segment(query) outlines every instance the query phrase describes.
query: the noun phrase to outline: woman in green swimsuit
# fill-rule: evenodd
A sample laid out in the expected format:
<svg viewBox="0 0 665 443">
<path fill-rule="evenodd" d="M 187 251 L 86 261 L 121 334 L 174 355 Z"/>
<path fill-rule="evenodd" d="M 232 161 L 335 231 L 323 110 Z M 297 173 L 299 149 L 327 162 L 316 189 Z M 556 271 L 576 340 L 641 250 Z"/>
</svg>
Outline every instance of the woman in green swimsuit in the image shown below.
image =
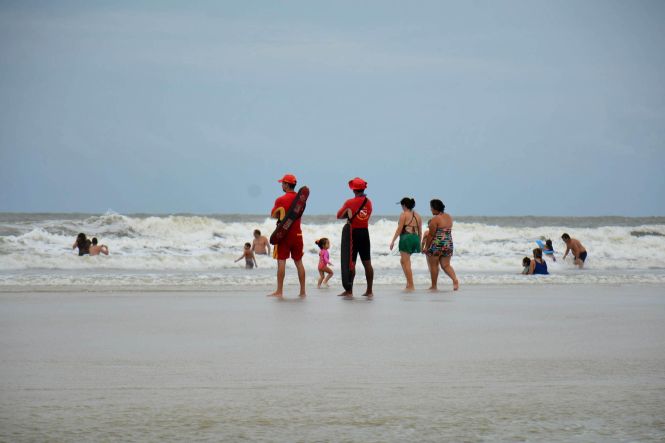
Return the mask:
<svg viewBox="0 0 665 443">
<path fill-rule="evenodd" d="M 398 225 L 390 245 L 390 250 L 392 250 L 396 239 L 399 235 L 399 241 L 398 248 L 400 252 L 400 262 L 407 281 L 405 291 L 412 291 L 415 289 L 413 279 L 410 257 L 412 253 L 419 253 L 421 248 L 422 226 L 422 220 L 419 214 L 414 211 L 415 203 L 414 199 L 405 197 L 400 202 L 403 211 L 400 215 Z"/>
</svg>

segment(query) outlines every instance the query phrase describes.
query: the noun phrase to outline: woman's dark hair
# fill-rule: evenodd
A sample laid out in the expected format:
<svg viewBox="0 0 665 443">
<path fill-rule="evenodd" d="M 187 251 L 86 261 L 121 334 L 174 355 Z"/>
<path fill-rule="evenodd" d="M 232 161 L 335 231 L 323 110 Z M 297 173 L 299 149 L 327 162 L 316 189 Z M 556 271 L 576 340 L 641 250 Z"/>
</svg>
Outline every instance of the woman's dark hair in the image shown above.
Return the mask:
<svg viewBox="0 0 665 443">
<path fill-rule="evenodd" d="M 77 237 L 76 243 L 77 247 L 79 250 L 79 256 L 86 255 L 84 254 L 89 254 L 90 244 L 91 246 L 91 240 L 87 239 L 85 234 L 83 233 L 79 233 Z"/>
<path fill-rule="evenodd" d="M 325 245 L 325 244 L 329 242 L 328 238 L 324 238 L 321 238 L 315 241 L 315 244 L 322 250 Z"/>
<path fill-rule="evenodd" d="M 432 199 L 430 202 L 430 207 L 435 210 L 439 212 L 444 212 L 445 208 L 445 206 L 441 200 L 437 199 Z"/>
<path fill-rule="evenodd" d="M 553 250 L 553 246 L 552 241 L 551 239 L 547 239 L 545 243 L 545 244 L 549 250 Z"/>
<path fill-rule="evenodd" d="M 534 258 L 542 259 L 542 249 L 540 248 L 536 248 L 533 250 Z"/>
<path fill-rule="evenodd" d="M 531 262 L 531 260 L 530 258 L 525 256 L 522 261 L 522 265 L 525 266 L 529 266 Z"/>
<path fill-rule="evenodd" d="M 403 197 L 405 198 L 401 199 L 400 204 L 407 208 L 407 209 L 412 210 L 415 206 L 415 201 L 413 198 Z"/>
</svg>

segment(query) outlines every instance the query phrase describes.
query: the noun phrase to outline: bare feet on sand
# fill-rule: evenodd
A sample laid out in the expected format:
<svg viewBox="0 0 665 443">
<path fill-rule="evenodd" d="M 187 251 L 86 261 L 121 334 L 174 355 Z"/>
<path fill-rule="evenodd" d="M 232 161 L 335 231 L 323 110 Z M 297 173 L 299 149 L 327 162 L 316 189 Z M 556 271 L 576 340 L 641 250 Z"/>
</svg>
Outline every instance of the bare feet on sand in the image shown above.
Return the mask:
<svg viewBox="0 0 665 443">
<path fill-rule="evenodd" d="M 345 291 L 339 294 L 338 295 L 338 296 L 347 297 L 353 297 L 353 293 L 349 291 Z"/>
<path fill-rule="evenodd" d="M 415 287 L 411 286 L 406 286 L 408 287 L 405 287 L 403 291 L 406 292 L 413 292 L 415 291 Z"/>
<path fill-rule="evenodd" d="M 456 291 L 459 289 L 459 282 L 458 280 L 454 280 L 453 283 L 453 290 Z"/>
<path fill-rule="evenodd" d="M 276 291 L 275 292 L 267 295 L 267 297 L 274 297 L 282 299 L 283 298 L 283 294 Z M 306 297 L 306 293 L 300 293 L 299 296 L 300 298 L 304 298 Z"/>
</svg>

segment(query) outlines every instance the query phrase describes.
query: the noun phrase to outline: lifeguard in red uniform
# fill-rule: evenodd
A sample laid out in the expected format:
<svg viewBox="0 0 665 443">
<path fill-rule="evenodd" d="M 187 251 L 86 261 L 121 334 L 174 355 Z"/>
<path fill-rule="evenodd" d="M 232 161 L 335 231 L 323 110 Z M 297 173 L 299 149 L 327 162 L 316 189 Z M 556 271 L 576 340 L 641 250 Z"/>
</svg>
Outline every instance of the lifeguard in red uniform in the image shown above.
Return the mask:
<svg viewBox="0 0 665 443">
<path fill-rule="evenodd" d="M 278 260 L 277 275 L 277 290 L 270 296 L 283 297 L 283 284 L 285 275 L 286 259 L 292 258 L 297 270 L 300 287 L 300 297 L 306 297 L 305 286 L 305 270 L 302 261 L 304 248 L 303 243 L 301 227 L 301 219 L 297 218 L 292 224 L 287 234 L 279 243 L 274 246 L 273 257 Z M 285 194 L 277 198 L 271 213 L 271 217 L 279 220 L 283 219 L 296 198 L 297 194 L 295 191 L 297 180 L 295 176 L 291 174 L 286 174 L 278 182 L 282 184 L 282 189 Z"/>
<path fill-rule="evenodd" d="M 367 182 L 360 178 L 356 177 L 348 182 L 349 188 L 354 192 L 354 197 L 346 201 L 337 213 L 337 219 L 351 219 L 352 237 L 352 261 L 354 265 L 351 274 L 351 286 L 355 275 L 355 264 L 359 253 L 364 269 L 367 282 L 367 290 L 363 295 L 369 297 L 373 297 L 373 268 L 371 262 L 371 248 L 368 227 L 372 211 L 372 203 L 366 195 Z M 338 295 L 345 296 L 352 296 L 352 289 L 346 291 Z"/>
</svg>

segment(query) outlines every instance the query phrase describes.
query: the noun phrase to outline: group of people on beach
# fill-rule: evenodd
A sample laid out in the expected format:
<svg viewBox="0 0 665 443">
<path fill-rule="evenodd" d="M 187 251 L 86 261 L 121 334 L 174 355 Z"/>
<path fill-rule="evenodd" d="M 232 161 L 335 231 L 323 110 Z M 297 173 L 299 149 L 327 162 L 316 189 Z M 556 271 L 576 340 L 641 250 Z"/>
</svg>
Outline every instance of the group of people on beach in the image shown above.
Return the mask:
<svg viewBox="0 0 665 443">
<path fill-rule="evenodd" d="M 84 233 L 79 233 L 72 247 L 72 249 L 78 248 L 78 255 L 81 256 L 87 255 L 94 256 L 102 254 L 106 255 L 110 254 L 107 246 L 98 244 L 98 239 L 94 236 L 90 241 Z"/>
<path fill-rule="evenodd" d="M 537 242 L 539 246 L 532 251 L 533 258 L 525 256 L 522 261 L 523 270 L 521 274 L 534 275 L 545 275 L 549 274 L 546 261 L 543 257 L 551 257 L 553 262 L 556 262 L 552 240 L 548 238 L 543 245 L 542 241 Z M 574 259 L 574 264 L 580 269 L 582 269 L 587 257 L 587 250 L 578 239 L 573 238 L 567 233 L 563 233 L 561 237 L 566 245 L 566 250 L 563 256 L 564 261 L 570 251 Z"/>
<path fill-rule="evenodd" d="M 454 291 L 459 289 L 459 283 L 451 263 L 453 252 L 452 230 L 453 220 L 451 216 L 444 212 L 445 206 L 440 199 L 430 200 L 430 210 L 433 217 L 428 223 L 428 229 L 423 235 L 422 228 L 422 218 L 415 210 L 415 199 L 405 197 L 400 202 L 402 209 L 397 229 L 390 245 L 392 251 L 399 236 L 400 261 L 407 281 L 405 291 L 415 291 L 411 266 L 411 254 L 416 253 L 426 253 L 432 283 L 429 289 L 433 291 L 437 290 L 439 267 L 452 279 Z M 352 198 L 346 200 L 335 216 L 339 219 L 345 219 L 351 228 L 351 244 L 349 274 L 350 282 L 340 296 L 353 297 L 353 282 L 355 278 L 355 265 L 359 256 L 364 269 L 367 286 L 364 296 L 369 298 L 373 297 L 373 284 L 374 272 L 371 261 L 371 244 L 369 232 L 369 222 L 372 212 L 372 201 L 366 196 L 367 182 L 361 178 L 357 177 L 349 180 L 348 185 L 353 194 Z M 291 225 L 285 237 L 274 246 L 273 257 L 277 259 L 277 288 L 270 296 L 282 297 L 286 263 L 289 258 L 293 260 L 297 271 L 300 287 L 299 295 L 305 298 L 305 271 L 302 261 L 304 250 L 300 220 L 299 216 Z M 284 194 L 276 199 L 270 215 L 280 223 L 296 199 L 297 178 L 291 174 L 285 174 L 280 181 Z M 328 251 L 331 242 L 326 237 L 315 241 L 320 250 L 318 268 L 319 274 L 318 287 L 327 284 L 333 274 Z"/>
<path fill-rule="evenodd" d="M 452 235 L 453 219 L 445 210 L 445 206 L 440 199 L 431 199 L 430 204 L 431 218 L 427 224 L 427 229 L 423 232 L 423 221 L 421 215 L 414 210 L 416 203 L 413 198 L 405 197 L 399 202 L 402 209 L 395 232 L 388 248 L 393 251 L 396 240 L 400 256 L 400 263 L 406 279 L 405 292 L 415 291 L 411 261 L 411 255 L 415 253 L 425 254 L 431 279 L 430 291 L 437 291 L 440 268 L 452 281 L 454 290 L 459 290 L 459 282 L 451 264 L 454 248 Z M 350 250 L 349 277 L 341 296 L 352 297 L 356 263 L 359 255 L 364 270 L 367 287 L 363 296 L 371 298 L 373 294 L 374 271 L 371 261 L 371 244 L 369 232 L 369 223 L 372 213 L 372 201 L 366 196 L 367 182 L 356 176 L 347 183 L 354 196 L 345 201 L 336 214 L 337 219 L 344 219 L 350 227 Z M 277 261 L 277 288 L 270 296 L 282 297 L 287 259 L 293 259 L 296 268 L 300 287 L 299 295 L 305 298 L 305 269 L 302 262 L 304 251 L 300 213 L 296 216 L 290 215 L 289 227 L 272 249 L 272 255 Z M 298 181 L 294 175 L 286 174 L 279 180 L 284 194 L 276 199 L 270 214 L 279 224 L 284 222 L 298 195 L 295 190 Z M 523 257 L 523 274 L 549 274 L 544 256 L 549 256 L 556 262 L 552 241 L 548 239 L 533 250 L 533 258 Z M 245 260 L 245 268 L 250 269 L 257 267 L 256 255 L 271 255 L 271 241 L 256 228 L 253 243 L 245 242 L 242 255 L 234 261 Z M 315 242 L 319 249 L 318 278 L 317 287 L 326 286 L 333 275 L 329 253 L 330 243 L 329 238 L 320 238 Z M 78 248 L 79 256 L 109 254 L 108 246 L 98 244 L 97 238 L 88 239 L 84 233 L 79 233 L 72 249 Z M 567 247 L 562 259 L 572 252 L 575 265 L 582 269 L 587 257 L 587 251 L 580 241 L 565 233 L 561 237 Z"/>
</svg>

